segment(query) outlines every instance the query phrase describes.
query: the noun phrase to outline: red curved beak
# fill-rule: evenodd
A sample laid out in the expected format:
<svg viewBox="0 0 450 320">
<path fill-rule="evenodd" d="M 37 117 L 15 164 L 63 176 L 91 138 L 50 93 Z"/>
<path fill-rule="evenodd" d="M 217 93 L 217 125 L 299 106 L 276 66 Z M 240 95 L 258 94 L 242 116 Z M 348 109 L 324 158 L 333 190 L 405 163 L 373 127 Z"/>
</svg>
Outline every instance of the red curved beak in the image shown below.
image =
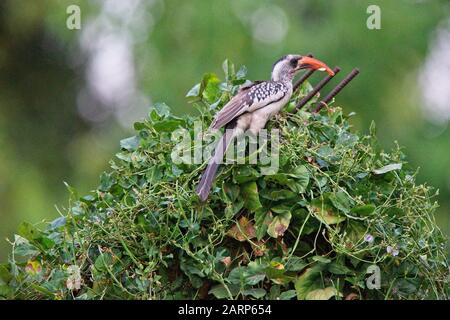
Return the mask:
<svg viewBox="0 0 450 320">
<path fill-rule="evenodd" d="M 304 69 L 308 68 L 317 70 L 322 71 L 326 71 L 330 76 L 334 76 L 334 73 L 332 69 L 328 67 L 325 63 L 319 60 L 310 57 L 304 56 L 298 60 L 298 64 L 297 68 L 300 69 Z"/>
</svg>

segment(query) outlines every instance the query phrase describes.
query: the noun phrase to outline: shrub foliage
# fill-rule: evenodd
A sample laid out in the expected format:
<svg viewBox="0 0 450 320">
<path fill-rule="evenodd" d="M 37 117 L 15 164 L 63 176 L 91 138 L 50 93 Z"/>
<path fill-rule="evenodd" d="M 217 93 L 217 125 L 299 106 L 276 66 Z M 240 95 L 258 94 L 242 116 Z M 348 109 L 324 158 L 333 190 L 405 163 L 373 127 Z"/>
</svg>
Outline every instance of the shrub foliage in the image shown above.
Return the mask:
<svg viewBox="0 0 450 320">
<path fill-rule="evenodd" d="M 165 104 L 155 104 L 146 120 L 135 124 L 136 136 L 121 141 L 121 150 L 111 162 L 111 170 L 102 174 L 98 188 L 82 198 L 68 185 L 71 194 L 68 208 L 61 211 L 61 216 L 44 227 L 23 223 L 11 243 L 12 249 L 8 263 L 0 264 L 0 297 L 42 299 L 209 299 L 215 298 L 274 299 L 447 299 L 448 266 L 445 251 L 445 239 L 433 220 L 435 206 L 429 186 L 415 184 L 415 172 L 410 169 L 400 148 L 385 153 L 377 148 L 374 124 L 366 136 L 351 132 L 348 117 L 337 107 L 331 106 L 317 114 L 306 112 L 290 113 L 295 102 L 311 88 L 306 83 L 277 118 L 267 125 L 280 130 L 279 171 L 270 175 L 263 175 L 259 164 L 231 164 L 222 166 L 209 199 L 205 204 L 200 203 L 194 191 L 204 165 L 187 164 L 177 165 L 172 160 L 171 153 L 178 141 L 171 140 L 171 133 L 181 126 L 194 138 L 194 121 L 199 120 L 208 125 L 217 109 L 228 101 L 245 80 L 245 68 L 236 71 L 227 60 L 224 64 L 225 78 L 223 82 L 213 74 L 207 74 L 187 95 L 198 111 L 198 116 L 175 117 Z M 368 267 L 376 264 L 380 273 L 380 288 L 367 287 Z"/>
</svg>

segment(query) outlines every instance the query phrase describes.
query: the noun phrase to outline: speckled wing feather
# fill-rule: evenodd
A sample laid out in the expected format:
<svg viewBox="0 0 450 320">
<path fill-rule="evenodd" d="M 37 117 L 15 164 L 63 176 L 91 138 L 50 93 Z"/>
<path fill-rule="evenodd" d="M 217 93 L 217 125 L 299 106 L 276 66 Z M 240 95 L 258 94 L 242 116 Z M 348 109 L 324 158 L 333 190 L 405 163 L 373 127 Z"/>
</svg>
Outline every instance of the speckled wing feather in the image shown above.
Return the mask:
<svg viewBox="0 0 450 320">
<path fill-rule="evenodd" d="M 251 112 L 264 107 L 282 99 L 288 91 L 288 89 L 282 82 L 266 81 L 258 81 L 250 85 L 241 88 L 237 95 L 232 98 L 216 115 L 209 129 L 215 130 L 219 129 L 237 117 L 246 112 Z"/>
<path fill-rule="evenodd" d="M 262 80 L 258 80 L 253 82 L 248 83 L 244 83 L 244 84 L 240 86 L 239 91 L 239 92 L 244 91 L 245 91 L 258 84 L 266 82 L 267 81 Z"/>
</svg>

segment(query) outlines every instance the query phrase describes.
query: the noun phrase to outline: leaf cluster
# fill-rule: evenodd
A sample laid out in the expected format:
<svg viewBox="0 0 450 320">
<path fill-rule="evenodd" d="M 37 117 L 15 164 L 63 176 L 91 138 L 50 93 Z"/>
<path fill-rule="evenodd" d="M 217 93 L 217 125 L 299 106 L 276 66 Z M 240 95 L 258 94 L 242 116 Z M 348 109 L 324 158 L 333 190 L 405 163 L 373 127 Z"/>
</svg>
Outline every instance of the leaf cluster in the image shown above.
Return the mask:
<svg viewBox="0 0 450 320">
<path fill-rule="evenodd" d="M 177 143 L 170 135 L 181 127 L 193 138 L 195 120 L 208 124 L 218 108 L 226 103 L 246 80 L 244 67 L 235 72 L 234 65 L 227 60 L 224 64 L 225 78 L 222 82 L 215 74 L 207 74 L 187 95 L 199 112 L 198 116 L 175 117 L 164 103 L 155 104 L 144 121 L 135 124 L 136 136 L 120 141 L 121 150 L 111 162 L 111 171 L 101 174 L 99 187 L 81 198 L 69 185 L 71 195 L 68 208 L 61 210 L 61 217 L 43 227 L 23 223 L 12 241 L 12 251 L 8 262 L 0 265 L 0 297 L 35 299 L 202 299 L 220 298 L 237 299 L 447 299 L 448 266 L 445 250 L 445 240 L 435 223 L 433 213 L 436 207 L 430 186 L 415 184 L 415 173 L 409 166 L 399 146 L 387 153 L 378 148 L 373 124 L 367 135 L 352 133 L 348 115 L 333 105 L 317 114 L 304 111 L 293 114 L 288 111 L 311 89 L 306 82 L 279 117 L 267 126 L 280 129 L 279 171 L 266 175 L 261 164 L 230 164 L 221 166 L 215 185 L 207 202 L 201 204 L 194 191 L 205 165 L 173 163 L 171 153 Z M 367 268 L 372 265 L 380 267 L 381 287 L 373 290 L 367 287 Z"/>
</svg>

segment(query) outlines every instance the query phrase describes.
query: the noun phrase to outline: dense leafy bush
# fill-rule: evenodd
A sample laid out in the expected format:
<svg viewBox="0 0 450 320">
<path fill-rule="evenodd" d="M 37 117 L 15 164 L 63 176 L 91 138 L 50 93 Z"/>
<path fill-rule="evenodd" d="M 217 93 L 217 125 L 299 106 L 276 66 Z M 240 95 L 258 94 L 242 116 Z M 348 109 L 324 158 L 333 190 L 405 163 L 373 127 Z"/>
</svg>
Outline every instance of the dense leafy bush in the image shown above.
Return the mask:
<svg viewBox="0 0 450 320">
<path fill-rule="evenodd" d="M 171 153 L 177 141 L 171 139 L 171 132 L 179 127 L 186 128 L 192 137 L 194 120 L 201 120 L 208 125 L 216 108 L 221 107 L 245 80 L 245 69 L 234 72 L 233 64 L 225 62 L 226 82 L 221 82 L 214 74 L 209 74 L 187 94 L 199 111 L 199 117 L 174 117 L 163 103 L 154 105 L 147 120 L 135 124 L 136 136 L 122 141 L 121 151 L 111 163 L 111 171 L 102 174 L 98 189 L 80 198 L 72 188 L 69 208 L 42 230 L 27 223 L 21 225 L 12 243 L 12 251 L 8 263 L 0 265 L 0 296 L 7 298 L 84 299 L 119 298 L 130 299 L 221 298 L 270 299 L 374 299 L 447 298 L 448 267 L 444 246 L 446 241 L 433 220 L 434 204 L 429 186 L 414 184 L 414 175 L 399 148 L 389 152 L 377 151 L 374 125 L 367 136 L 351 133 L 347 117 L 335 106 L 316 114 L 303 111 L 296 114 L 289 113 L 293 103 L 311 88 L 306 83 L 278 119 L 270 121 L 269 126 L 279 128 L 281 136 L 280 169 L 276 174 L 262 175 L 259 165 L 222 165 L 215 187 L 206 205 L 199 202 L 194 189 L 204 166 L 172 163 Z M 381 269 L 381 289 L 368 289 L 366 283 L 368 266 L 375 264 Z"/>
</svg>

